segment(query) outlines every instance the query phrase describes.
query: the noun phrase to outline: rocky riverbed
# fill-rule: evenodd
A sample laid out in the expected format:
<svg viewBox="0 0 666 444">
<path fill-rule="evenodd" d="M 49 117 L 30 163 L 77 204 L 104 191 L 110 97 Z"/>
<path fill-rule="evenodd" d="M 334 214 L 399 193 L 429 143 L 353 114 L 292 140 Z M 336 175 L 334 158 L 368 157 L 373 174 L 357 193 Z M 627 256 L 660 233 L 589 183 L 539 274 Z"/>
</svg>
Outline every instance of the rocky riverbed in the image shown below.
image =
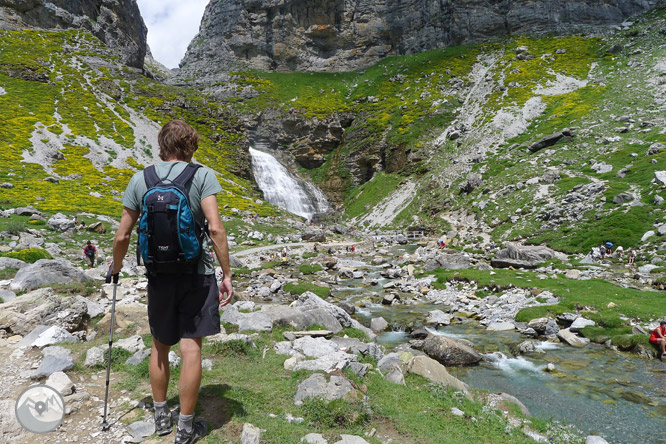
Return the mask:
<svg viewBox="0 0 666 444">
<path fill-rule="evenodd" d="M 235 279 L 236 301 L 222 311 L 222 323 L 232 330 L 208 339 L 209 344 L 237 341 L 251 346 L 261 333 L 287 328 L 282 339 L 263 351 L 285 356 L 285 370 L 316 372 L 300 382 L 293 399 L 296 406 L 312 396 L 335 400 L 359 389 L 340 371 L 352 371 L 359 379 L 376 370 L 392 383 L 405 384 L 406 375 L 415 374 L 458 391 L 470 399 L 479 399 L 474 371 L 494 368 L 510 359 L 530 359 L 530 355 L 548 350 L 547 343 L 576 350 L 584 361 L 590 341 L 580 331 L 593 323 L 582 310 L 520 322 L 514 318 L 521 309 L 558 304 L 558 295 L 538 289 L 541 279 L 610 279 L 623 285 L 649 288 L 652 280 L 649 272 L 627 270 L 596 263 L 585 268 L 557 268 L 543 263 L 548 260 L 569 260 L 550 249 L 509 244 L 499 251 L 439 249 L 434 241 L 423 240 L 419 245 L 406 245 L 406 239 L 394 237 L 395 243 L 338 236 L 336 242 L 325 242 L 335 233 L 308 228 L 305 234 L 274 245 L 238 252 L 233 258 L 234 268 L 242 271 Z M 94 442 L 102 436 L 112 442 L 163 442 L 152 437 L 150 392 L 122 389 L 110 398 L 112 429 L 101 436 L 100 417 L 104 399 L 103 384 L 113 286 L 106 284 L 88 294 L 64 294 L 61 285 L 98 285 L 106 266 L 84 271 L 65 259 L 43 259 L 31 264 L 0 257 L 0 268 L 18 269 L 14 277 L 0 282 L 4 303 L 0 305 L 0 357 L 6 362 L 0 371 L 0 393 L 2 400 L 2 440 L 31 443 L 32 435 L 22 429 L 13 416 L 13 403 L 22 389 L 38 381 L 57 387 L 65 398 L 68 413 L 62 426 L 49 442 Z M 117 288 L 116 333 L 120 339 L 113 346 L 124 351 L 125 365 L 143 366 L 151 352 L 141 335 L 149 334 L 145 303 L 146 278 L 124 277 Z M 516 279 L 534 282 L 527 288 L 512 285 L 480 288 L 476 282 L 464 279 L 441 281 L 426 272 L 438 269 L 458 270 L 475 269 L 495 273 L 495 267 L 517 268 Z M 651 392 L 652 400 L 637 391 L 635 402 L 664 410 L 663 393 Z M 536 371 L 564 375 L 568 371 L 551 361 Z M 244 444 L 262 431 L 249 423 L 240 434 Z M 18 238 L 21 243 L 39 243 L 39 233 L 34 231 Z M 523 432 L 538 441 L 548 439 L 534 430 L 516 423 Z M 654 324 L 628 320 L 636 331 L 648 332 Z M 307 290 L 306 283 L 331 294 L 325 299 Z M 502 404 L 501 396 L 489 395 L 483 401 L 491 405 Z M 479 336 L 479 332 L 504 342 L 500 348 Z M 284 261 L 267 262 L 272 253 L 287 253 Z M 363 437 L 340 437 L 340 443 L 365 442 Z M 349 330 L 364 332 L 365 340 L 346 336 Z M 621 358 L 622 354 L 608 341 L 605 349 Z M 180 365 L 178 354 L 172 351 L 171 360 L 174 369 Z M 203 363 L 205 371 L 212 370 L 214 362 L 207 358 Z M 327 442 L 323 437 L 311 436 L 305 442 Z M 648 358 L 653 351 L 640 347 L 636 351 Z M 528 408 L 511 396 L 508 400 Z M 393 442 L 388 434 L 380 442 Z M 312 239 L 319 241 L 315 254 Z M 286 421 L 303 421 L 293 416 Z M 126 268 L 135 273 L 135 264 Z"/>
</svg>

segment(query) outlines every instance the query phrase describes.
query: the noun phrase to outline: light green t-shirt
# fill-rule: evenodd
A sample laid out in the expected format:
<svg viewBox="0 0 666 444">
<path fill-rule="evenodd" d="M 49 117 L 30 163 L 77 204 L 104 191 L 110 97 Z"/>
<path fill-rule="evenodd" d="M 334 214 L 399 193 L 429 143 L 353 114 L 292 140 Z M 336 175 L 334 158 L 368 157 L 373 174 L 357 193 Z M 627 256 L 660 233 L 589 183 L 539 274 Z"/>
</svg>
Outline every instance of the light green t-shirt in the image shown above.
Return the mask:
<svg viewBox="0 0 666 444">
<path fill-rule="evenodd" d="M 190 206 L 196 220 L 203 224 L 205 218 L 201 206 L 201 200 L 211 195 L 219 193 L 222 189 L 214 173 L 206 167 L 198 169 L 192 180 L 189 190 Z M 147 190 L 143 171 L 139 171 L 132 177 L 124 193 L 122 202 L 126 208 L 137 211 L 141 210 L 142 199 Z M 183 161 L 169 161 L 156 164 L 156 171 L 161 180 L 167 179 L 174 180 L 185 168 L 187 163 Z M 205 236 L 201 256 L 196 273 L 208 275 L 214 274 L 214 262 L 210 252 L 210 242 Z"/>
</svg>

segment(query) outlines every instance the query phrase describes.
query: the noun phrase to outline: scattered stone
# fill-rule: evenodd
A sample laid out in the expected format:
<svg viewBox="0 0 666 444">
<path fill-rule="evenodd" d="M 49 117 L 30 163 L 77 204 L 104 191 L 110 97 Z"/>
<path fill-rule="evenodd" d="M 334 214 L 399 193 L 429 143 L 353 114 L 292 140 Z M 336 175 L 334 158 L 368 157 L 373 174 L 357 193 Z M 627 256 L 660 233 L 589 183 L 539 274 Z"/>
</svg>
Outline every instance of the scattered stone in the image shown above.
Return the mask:
<svg viewBox="0 0 666 444">
<path fill-rule="evenodd" d="M 12 281 L 10 288 L 16 291 L 23 291 L 58 283 L 62 284 L 79 283 L 93 280 L 91 278 L 72 265 L 69 261 L 63 260 L 40 259 L 34 263 L 19 270 Z"/>
<path fill-rule="evenodd" d="M 259 428 L 249 423 L 244 423 L 241 438 L 241 444 L 259 444 L 261 440 L 261 436 L 262 430 Z"/>
<path fill-rule="evenodd" d="M 294 400 L 296 405 L 301 405 L 305 399 L 312 398 L 321 398 L 326 401 L 330 401 L 341 398 L 346 394 L 350 392 L 354 389 L 350 381 L 343 376 L 331 376 L 328 383 L 324 374 L 319 373 L 315 373 L 300 383 Z"/>
<path fill-rule="evenodd" d="M 60 327 L 56 326 L 51 326 L 39 335 L 39 336 L 31 345 L 34 347 L 40 348 L 65 342 L 77 342 L 76 338 L 66 330 Z"/>
<path fill-rule="evenodd" d="M 536 331 L 538 335 L 549 336 L 555 336 L 559 330 L 559 327 L 554 319 L 547 317 L 542 318 L 531 319 L 528 323 L 528 328 L 532 328 Z"/>
<path fill-rule="evenodd" d="M 430 325 L 443 325 L 445 326 L 450 325 L 452 317 L 448 314 L 440 310 L 433 310 L 429 312 L 428 311 L 428 315 L 425 321 L 425 324 Z"/>
<path fill-rule="evenodd" d="M 147 358 L 151 355 L 151 349 L 147 348 L 143 349 L 136 352 L 130 357 L 126 360 L 125 364 L 129 365 L 133 365 L 136 366 L 140 364 Z"/>
<path fill-rule="evenodd" d="M 633 201 L 634 199 L 632 195 L 627 193 L 620 193 L 613 198 L 613 203 L 618 204 L 622 204 L 624 203 Z"/>
<path fill-rule="evenodd" d="M 373 332 L 377 333 L 385 331 L 388 327 L 389 325 L 387 321 L 382 317 L 378 317 L 380 318 L 372 318 L 370 323 L 370 327 Z"/>
<path fill-rule="evenodd" d="M 463 417 L 465 415 L 463 411 L 455 407 L 451 408 L 451 413 L 455 416 Z"/>
<path fill-rule="evenodd" d="M 541 264 L 550 259 L 556 258 L 562 260 L 567 260 L 566 254 L 564 255 L 544 246 L 524 246 L 511 242 L 507 242 L 504 249 L 500 250 L 491 261 L 491 265 L 496 268 L 506 268 L 510 267 L 519 268 L 533 269 L 537 267 Z"/>
<path fill-rule="evenodd" d="M 181 362 L 181 359 L 172 349 L 169 353 L 168 357 L 169 361 L 169 364 L 171 368 L 176 368 L 180 366 Z"/>
<path fill-rule="evenodd" d="M 507 321 L 500 321 L 498 322 L 494 322 L 489 325 L 488 326 L 486 330 L 489 331 L 493 332 L 502 331 L 510 331 L 515 329 L 515 325 L 511 322 Z"/>
<path fill-rule="evenodd" d="M 441 363 L 446 366 L 457 365 L 472 365 L 476 364 L 482 360 L 482 356 L 477 351 L 473 349 L 470 342 L 456 338 L 451 338 L 446 336 L 436 335 L 431 335 L 423 342 L 423 351 Z"/>
<path fill-rule="evenodd" d="M 84 365 L 89 368 L 104 365 L 108 348 L 107 346 L 106 350 L 99 347 L 93 347 L 87 350 Z"/>
<path fill-rule="evenodd" d="M 73 393 L 74 389 L 74 385 L 71 380 L 64 372 L 59 371 L 53 373 L 49 376 L 45 382 L 45 384 L 53 388 L 59 392 L 63 396 L 67 396 Z"/>
<path fill-rule="evenodd" d="M 547 372 L 551 373 L 556 371 L 555 365 L 552 363 L 548 363 L 546 367 L 543 369 Z"/>
<path fill-rule="evenodd" d="M 564 131 L 557 132 L 545 137 L 534 143 L 528 148 L 530 152 L 534 153 L 544 148 L 549 147 L 555 145 L 558 141 L 564 137 L 572 137 L 573 135 L 568 129 L 562 130 Z"/>
<path fill-rule="evenodd" d="M 64 232 L 70 229 L 75 229 L 75 224 L 74 219 L 70 219 L 65 215 L 61 213 L 57 213 L 49 219 L 47 223 L 49 227 L 55 231 Z"/>
<path fill-rule="evenodd" d="M 358 436 L 352 435 L 341 434 L 341 440 L 334 443 L 335 444 L 369 444 L 366 440 Z"/>
<path fill-rule="evenodd" d="M 440 363 L 433 359 L 426 356 L 414 356 L 407 364 L 407 371 L 411 373 L 419 375 L 433 382 L 439 383 L 445 386 L 454 388 L 468 394 L 468 388 L 466 384 L 449 374 L 445 367 Z"/>
<path fill-rule="evenodd" d="M 129 425 L 128 427 L 135 438 L 141 440 L 152 435 L 155 431 L 155 426 L 154 422 L 141 421 L 137 421 Z"/>
<path fill-rule="evenodd" d="M 59 346 L 52 346 L 44 349 L 43 352 L 44 357 L 39 367 L 30 375 L 31 379 L 39 379 L 43 377 L 47 377 L 56 372 L 64 372 L 73 368 L 75 364 L 70 350 L 64 348 Z"/>
<path fill-rule="evenodd" d="M 328 440 L 324 439 L 323 435 L 316 433 L 311 433 L 309 434 L 304 436 L 300 441 L 305 443 L 308 444 L 328 444 Z"/>
<path fill-rule="evenodd" d="M 580 348 L 585 346 L 589 344 L 590 340 L 589 339 L 580 337 L 576 335 L 568 329 L 562 329 L 557 334 L 558 338 L 572 346 Z"/>
<path fill-rule="evenodd" d="M 657 184 L 662 186 L 666 185 L 666 171 L 655 171 L 654 174 L 654 179 Z"/>
<path fill-rule="evenodd" d="M 591 435 L 586 437 L 586 439 L 585 444 L 609 444 L 606 440 L 599 436 Z"/>
<path fill-rule="evenodd" d="M 584 328 L 588 326 L 592 326 L 596 325 L 595 321 L 590 320 L 582 317 L 578 317 L 578 318 L 574 320 L 572 324 L 570 325 L 569 330 L 573 332 L 578 332 Z"/>
</svg>

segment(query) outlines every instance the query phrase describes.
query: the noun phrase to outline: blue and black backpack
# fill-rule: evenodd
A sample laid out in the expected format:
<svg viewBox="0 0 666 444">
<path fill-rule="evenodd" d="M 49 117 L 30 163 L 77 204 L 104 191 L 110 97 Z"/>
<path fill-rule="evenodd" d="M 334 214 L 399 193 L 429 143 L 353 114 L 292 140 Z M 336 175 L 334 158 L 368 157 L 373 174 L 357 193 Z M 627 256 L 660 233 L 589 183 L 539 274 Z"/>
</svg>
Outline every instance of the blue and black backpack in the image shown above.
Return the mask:
<svg viewBox="0 0 666 444">
<path fill-rule="evenodd" d="M 196 221 L 189 203 L 188 189 L 196 172 L 202 166 L 188 163 L 185 169 L 173 181 L 159 179 L 154 165 L 144 169 L 144 178 L 148 189 L 143 196 L 138 228 L 137 263 L 141 264 L 141 257 L 148 272 L 152 274 L 195 274 L 202 249 L 204 227 Z"/>
</svg>

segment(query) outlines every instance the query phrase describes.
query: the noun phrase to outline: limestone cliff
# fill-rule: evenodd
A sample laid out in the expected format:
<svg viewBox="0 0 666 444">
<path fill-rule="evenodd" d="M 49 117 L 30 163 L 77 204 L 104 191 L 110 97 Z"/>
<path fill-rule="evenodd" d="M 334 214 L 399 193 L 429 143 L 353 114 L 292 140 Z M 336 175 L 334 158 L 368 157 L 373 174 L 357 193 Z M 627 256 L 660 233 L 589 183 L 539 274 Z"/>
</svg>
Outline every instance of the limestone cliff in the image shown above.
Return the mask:
<svg viewBox="0 0 666 444">
<path fill-rule="evenodd" d="M 386 56 L 412 54 L 444 46 L 476 42 L 503 35 L 528 32 L 564 32 L 583 27 L 621 23 L 625 19 L 659 4 L 660 0 L 436 0 L 213 0 L 206 8 L 199 34 L 193 39 L 183 60 L 180 78 L 188 81 L 209 82 L 232 70 L 251 68 L 269 71 L 347 71 L 370 66 Z"/>
<path fill-rule="evenodd" d="M 0 0 L 0 29 L 17 29 L 34 28 L 50 30 L 76 28 L 88 30 L 120 55 L 121 61 L 130 66 L 141 68 L 146 54 L 146 41 L 147 29 L 140 14 L 136 0 L 50 0 Z"/>
</svg>

